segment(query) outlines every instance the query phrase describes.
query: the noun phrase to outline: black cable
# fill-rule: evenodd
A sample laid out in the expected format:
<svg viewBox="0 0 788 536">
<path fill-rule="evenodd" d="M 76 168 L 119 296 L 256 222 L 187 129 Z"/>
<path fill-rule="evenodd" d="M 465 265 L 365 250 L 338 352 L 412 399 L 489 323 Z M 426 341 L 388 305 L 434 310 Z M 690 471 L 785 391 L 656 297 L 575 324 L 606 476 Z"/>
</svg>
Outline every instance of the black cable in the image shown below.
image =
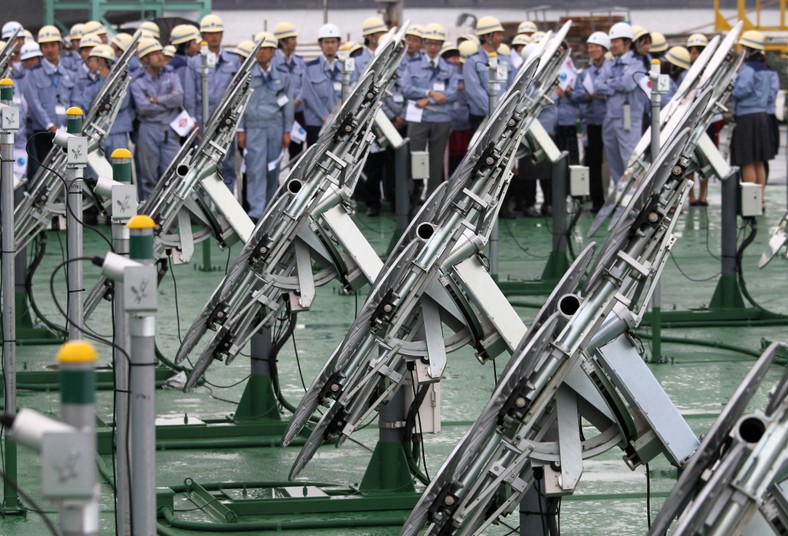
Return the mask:
<svg viewBox="0 0 788 536">
<path fill-rule="evenodd" d="M 530 256 L 539 259 L 547 259 L 550 255 L 539 255 L 531 253 L 527 247 L 524 247 L 518 242 L 513 233 L 510 226 L 510 223 L 507 219 L 505 227 L 506 227 L 508 233 L 518 248 L 525 253 Z"/>
<path fill-rule="evenodd" d="M 298 353 L 295 337 L 293 336 L 290 338 L 292 339 L 293 347 L 295 355 L 297 367 L 302 386 L 305 393 L 308 391 L 305 383 L 301 365 Z"/>
<path fill-rule="evenodd" d="M 497 386 L 498 378 L 496 360 L 492 358 L 492 362 L 493 376 L 494 380 L 493 389 Z"/>
<path fill-rule="evenodd" d="M 703 207 L 704 216 L 706 221 L 705 230 L 705 242 L 706 248 L 711 257 L 720 262 L 720 257 L 714 254 L 711 250 L 709 242 L 710 236 L 710 228 L 708 214 L 708 205 Z"/>
<path fill-rule="evenodd" d="M 679 264 L 674 255 L 670 254 L 669 257 L 673 262 L 680 273 L 688 280 L 692 282 L 705 282 L 716 278 L 722 273 L 718 271 L 718 272 L 710 276 L 702 278 L 693 278 L 686 274 Z"/>
<path fill-rule="evenodd" d="M 7 476 L 4 470 L 0 472 L 0 476 L 5 484 L 14 489 L 15 491 L 21 498 L 32 506 L 30 509 L 41 517 L 50 533 L 54 536 L 59 536 L 59 532 L 54 524 L 47 514 L 43 510 L 26 492 L 19 487 L 17 483 Z"/>
<path fill-rule="evenodd" d="M 234 387 L 244 382 L 250 378 L 252 374 L 250 374 L 245 377 L 229 385 L 218 385 L 213 383 L 204 378 L 203 376 L 204 382 L 207 385 L 219 389 L 229 389 Z"/>
<path fill-rule="evenodd" d="M 57 273 L 61 268 L 72 262 L 85 261 L 93 261 L 93 257 L 78 257 L 64 261 L 57 265 L 53 271 L 49 283 L 51 296 L 56 307 L 62 316 L 68 321 L 70 321 L 67 313 L 62 308 L 56 296 L 54 285 L 54 280 Z M 120 346 L 98 334 L 87 331 L 78 325 L 74 324 L 79 332 L 95 340 L 118 350 L 126 359 L 130 367 L 133 368 L 129 354 Z"/>
<path fill-rule="evenodd" d="M 178 291 L 177 282 L 174 272 L 174 267 L 171 254 L 168 254 L 169 271 L 170 271 L 172 277 L 174 289 L 174 296 L 176 317 L 177 329 L 177 334 L 179 342 L 181 345 L 183 344 L 181 332 L 181 327 L 179 307 Z"/>
</svg>

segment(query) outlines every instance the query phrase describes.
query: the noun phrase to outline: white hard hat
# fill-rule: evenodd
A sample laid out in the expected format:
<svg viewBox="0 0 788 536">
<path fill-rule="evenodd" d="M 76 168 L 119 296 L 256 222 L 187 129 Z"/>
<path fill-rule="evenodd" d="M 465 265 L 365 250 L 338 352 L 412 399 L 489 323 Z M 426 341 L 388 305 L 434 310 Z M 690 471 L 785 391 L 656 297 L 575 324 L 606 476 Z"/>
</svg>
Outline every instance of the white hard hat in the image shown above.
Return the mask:
<svg viewBox="0 0 788 536">
<path fill-rule="evenodd" d="M 518 34 L 531 34 L 539 30 L 535 23 L 529 20 L 521 22 L 518 26 L 517 31 Z"/>
<path fill-rule="evenodd" d="M 245 40 L 238 43 L 236 47 L 232 52 L 246 59 L 251 53 L 254 48 L 255 44 L 252 40 Z"/>
<path fill-rule="evenodd" d="M 638 25 L 633 25 L 632 29 L 634 40 L 637 40 L 647 35 L 650 36 L 650 32 L 645 28 Z"/>
<path fill-rule="evenodd" d="M 520 53 L 521 58 L 527 61 L 531 56 L 538 48 L 538 43 L 533 41 L 528 44 L 524 46 Z"/>
<path fill-rule="evenodd" d="M 288 22 L 281 22 L 275 25 L 274 34 L 277 39 L 283 39 L 291 37 L 298 37 L 295 27 L 292 23 Z"/>
<path fill-rule="evenodd" d="M 498 55 L 502 55 L 507 56 L 511 55 L 511 50 L 509 46 L 504 43 L 502 43 L 496 51 Z"/>
<path fill-rule="evenodd" d="M 89 57 L 96 57 L 105 59 L 108 63 L 113 61 L 116 59 L 115 54 L 111 47 L 109 45 L 99 44 L 92 48 L 89 54 Z"/>
<path fill-rule="evenodd" d="M 690 68 L 691 64 L 691 59 L 689 51 L 684 46 L 674 46 L 665 54 L 665 58 L 669 63 L 686 70 Z"/>
<path fill-rule="evenodd" d="M 2 28 L 2 39 L 7 40 L 11 38 L 15 32 L 19 31 L 16 38 L 24 37 L 22 25 L 18 22 L 14 21 L 9 21 L 4 24 Z"/>
<path fill-rule="evenodd" d="M 70 40 L 78 40 L 82 38 L 84 29 L 84 24 L 78 23 L 72 26 L 70 30 L 69 36 Z"/>
<path fill-rule="evenodd" d="M 608 35 L 610 40 L 617 39 L 627 39 L 634 40 L 634 33 L 632 27 L 627 23 L 623 22 L 619 22 L 612 25 L 610 29 Z"/>
<path fill-rule="evenodd" d="M 323 25 L 319 28 L 317 36 L 318 40 L 326 38 L 336 38 L 341 40 L 341 36 L 339 28 L 336 25 L 329 23 Z"/>
<path fill-rule="evenodd" d="M 531 42 L 531 38 L 528 34 L 518 34 L 513 38 L 511 42 L 512 46 L 524 46 Z"/>
<path fill-rule="evenodd" d="M 79 49 L 86 48 L 91 48 L 103 43 L 97 34 L 88 34 L 83 36 L 79 43 Z"/>
<path fill-rule="evenodd" d="M 478 44 L 471 40 L 465 40 L 458 45 L 458 49 L 460 53 L 462 63 L 467 58 L 476 54 L 479 50 Z"/>
<path fill-rule="evenodd" d="M 419 38 L 423 38 L 423 33 L 424 29 L 422 25 L 416 24 L 410 24 L 405 34 L 406 36 L 409 35 L 414 36 Z"/>
<path fill-rule="evenodd" d="M 590 35 L 586 42 L 588 44 L 595 44 L 603 47 L 607 50 L 611 49 L 610 48 L 610 37 L 606 33 L 601 31 L 597 31 Z"/>
<path fill-rule="evenodd" d="M 754 50 L 764 51 L 766 39 L 765 35 L 759 31 L 755 30 L 750 30 L 743 33 L 739 41 L 739 44 Z"/>
<path fill-rule="evenodd" d="M 423 39 L 427 40 L 436 41 L 440 41 L 442 42 L 446 40 L 446 31 L 444 27 L 440 24 L 436 23 L 430 23 L 424 27 L 423 32 Z"/>
<path fill-rule="evenodd" d="M 150 54 L 158 51 L 162 51 L 163 49 L 160 43 L 156 40 L 152 38 L 148 37 L 141 37 L 138 43 L 137 48 L 137 56 L 141 59 Z"/>
<path fill-rule="evenodd" d="M 214 14 L 210 14 L 203 17 L 200 23 L 200 31 L 204 33 L 214 33 L 223 32 L 224 28 L 222 19 L 218 16 Z"/>
<path fill-rule="evenodd" d="M 173 45 L 168 45 L 163 47 L 162 52 L 165 57 L 173 58 L 176 54 L 177 50 L 175 46 Z"/>
<path fill-rule="evenodd" d="M 50 25 L 46 25 L 40 29 L 38 33 L 38 37 L 37 41 L 40 43 L 55 42 L 62 42 L 61 34 L 57 27 Z"/>
<path fill-rule="evenodd" d="M 270 48 L 277 48 L 277 40 L 274 34 L 267 32 L 261 32 L 255 35 L 255 41 L 260 41 L 262 38 L 261 48 L 265 47 Z"/>
<path fill-rule="evenodd" d="M 31 59 L 37 57 L 43 57 L 39 44 L 35 42 L 32 43 L 26 43 L 22 46 L 21 51 L 21 60 L 26 60 Z"/>
<path fill-rule="evenodd" d="M 131 35 L 124 33 L 119 33 L 113 37 L 110 43 L 115 46 L 122 51 L 125 51 L 131 43 L 133 39 Z"/>
<path fill-rule="evenodd" d="M 693 47 L 704 47 L 708 46 L 708 39 L 704 34 L 700 33 L 696 33 L 689 36 L 686 47 L 688 48 Z"/>
<path fill-rule="evenodd" d="M 669 47 L 668 43 L 663 33 L 657 32 L 651 32 L 652 44 L 650 52 L 655 53 L 659 53 L 667 51 Z"/>
<path fill-rule="evenodd" d="M 108 33 L 104 25 L 100 22 L 95 20 L 91 20 L 83 25 L 83 37 L 89 34 L 104 35 Z"/>
<path fill-rule="evenodd" d="M 160 30 L 159 26 L 155 23 L 151 21 L 144 21 L 139 27 L 140 30 L 147 33 L 152 37 L 156 39 L 160 39 Z"/>
<path fill-rule="evenodd" d="M 504 30 L 500 22 L 497 18 L 490 16 L 484 16 L 479 19 L 476 25 L 476 32 L 479 36 L 488 34 L 496 32 L 503 32 Z"/>
<path fill-rule="evenodd" d="M 362 25 L 362 36 L 366 36 L 369 35 L 383 32 L 384 33 L 388 31 L 388 29 L 385 24 L 383 20 L 377 17 L 370 17 L 365 20 Z"/>
<path fill-rule="evenodd" d="M 174 27 L 170 34 L 170 42 L 174 45 L 178 45 L 189 42 L 193 40 L 201 41 L 201 37 L 197 28 L 190 24 L 182 24 Z"/>
</svg>

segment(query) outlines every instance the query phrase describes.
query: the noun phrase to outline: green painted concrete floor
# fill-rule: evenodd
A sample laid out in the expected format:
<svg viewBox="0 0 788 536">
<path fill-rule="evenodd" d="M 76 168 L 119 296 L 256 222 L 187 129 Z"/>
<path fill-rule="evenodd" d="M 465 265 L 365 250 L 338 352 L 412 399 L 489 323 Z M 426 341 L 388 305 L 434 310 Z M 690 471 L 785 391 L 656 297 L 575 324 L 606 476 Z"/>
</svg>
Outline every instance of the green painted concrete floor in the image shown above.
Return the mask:
<svg viewBox="0 0 788 536">
<path fill-rule="evenodd" d="M 628 470 L 617 451 L 588 462 L 577 493 L 563 501 L 560 520 L 564 534 L 644 534 L 648 523 L 645 469 Z M 666 343 L 662 349 L 667 361 L 649 365 L 697 434 L 705 432 L 753 362 L 752 357 L 724 350 L 679 343 Z M 719 182 L 711 185 L 708 209 L 687 207 L 678 228 L 679 240 L 663 277 L 663 310 L 685 310 L 707 306 L 714 290 L 719 269 L 720 215 Z M 297 448 L 237 448 L 166 450 L 157 453 L 157 485 L 178 486 L 188 478 L 198 482 L 283 481 L 297 453 Z M 286 345 L 279 356 L 282 388 L 286 397 L 295 403 L 303 392 L 299 368 L 307 385 L 343 336 L 364 296 L 355 297 L 339 294 L 337 284 L 320 289 L 313 310 L 299 316 L 293 344 Z M 492 366 L 480 366 L 469 349 L 452 354 L 442 383 L 444 432 L 425 437 L 427 469 L 434 472 L 489 397 L 494 381 Z M 186 329 L 222 275 L 222 271 L 205 273 L 188 264 L 176 267 L 164 280 L 159 288 L 158 344 L 165 355 L 174 356 L 180 332 Z M 218 387 L 200 387 L 189 393 L 169 390 L 157 391 L 157 414 L 162 417 L 221 418 L 233 412 L 247 375 L 248 359 L 240 357 L 228 367 L 218 363 L 208 372 L 208 379 Z M 785 183 L 767 187 L 768 213 L 759 219 L 759 235 L 746 252 L 743 265 L 748 288 L 760 305 L 777 313 L 788 313 L 787 260 L 778 256 L 765 270 L 757 270 L 757 261 L 773 227 L 785 210 Z M 550 245 L 549 220 L 519 218 L 501 222 L 501 280 L 536 279 L 541 274 Z M 304 479 L 346 485 L 360 482 L 377 435 L 374 425 L 355 434 L 359 444 L 348 443 L 339 450 L 325 446 L 304 472 Z M 757 351 L 763 338 L 788 340 L 788 327 L 760 327 L 672 329 L 664 333 L 673 337 L 727 343 Z M 62 324 L 47 289 L 50 274 L 63 257 L 56 234 L 52 232 L 45 260 L 35 276 L 34 293 L 47 317 Z M 56 522 L 57 508 L 41 499 L 38 455 L 20 448 L 19 484 Z M 357 223 L 376 250 L 383 255 L 395 227 L 390 214 L 368 219 L 360 209 Z M 651 463 L 651 515 L 655 515 L 676 474 L 663 458 Z M 0 534 L 11 536 L 47 534 L 39 515 L 29 511 L 26 516 L 0 517 Z M 18 351 L 19 370 L 40 370 L 53 362 L 56 346 L 21 346 Z M 20 391 L 17 405 L 57 414 L 59 397 L 57 392 Z M 101 534 L 114 534 L 113 499 L 110 486 L 103 484 L 101 499 Z M 397 527 L 297 530 L 291 534 L 397 534 Z M 177 517 L 191 521 L 211 521 L 210 517 L 182 496 L 176 498 Z M 99 333 L 109 334 L 109 304 L 102 305 L 88 323 Z M 98 417 L 110 422 L 112 415 L 111 391 L 101 391 L 97 397 Z M 571 238 L 576 252 L 589 242 L 584 233 L 592 220 L 586 213 Z M 527 323 L 540 297 L 514 298 L 519 313 Z M 104 243 L 87 231 L 85 255 L 102 255 L 107 249 Z M 515 515 L 505 520 L 511 527 L 496 526 L 490 534 L 506 534 L 519 524 Z M 229 254 L 213 250 L 213 264 L 224 266 Z M 347 514 L 335 517 L 354 519 L 380 519 L 374 512 L 365 516 Z M 87 287 L 97 274 L 93 266 L 84 266 Z M 108 347 L 99 347 L 101 364 L 108 364 L 110 353 Z M 64 300 L 64 276 L 57 276 L 58 299 Z M 774 368 L 765 383 L 771 386 L 783 372 Z M 174 534 L 198 534 L 193 531 L 175 530 Z M 755 404 L 765 400 L 761 392 Z"/>
</svg>

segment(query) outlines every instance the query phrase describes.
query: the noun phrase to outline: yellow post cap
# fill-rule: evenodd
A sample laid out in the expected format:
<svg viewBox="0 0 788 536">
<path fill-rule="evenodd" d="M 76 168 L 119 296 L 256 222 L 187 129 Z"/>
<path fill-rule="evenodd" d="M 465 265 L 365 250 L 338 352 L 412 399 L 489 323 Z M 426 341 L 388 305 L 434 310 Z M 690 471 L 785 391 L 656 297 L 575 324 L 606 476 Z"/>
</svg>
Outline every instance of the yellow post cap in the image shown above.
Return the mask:
<svg viewBox="0 0 788 536">
<path fill-rule="evenodd" d="M 66 112 L 66 116 L 71 116 L 84 115 L 84 113 L 82 109 L 78 107 L 75 106 L 69 107 Z"/>
<path fill-rule="evenodd" d="M 127 225 L 128 229 L 151 229 L 155 228 L 155 222 L 150 216 L 146 215 L 137 215 L 130 219 Z"/>
<path fill-rule="evenodd" d="M 652 64 L 650 65 L 660 65 L 661 63 L 661 61 L 660 60 L 655 58 L 656 59 L 652 59 L 650 63 Z"/>
<path fill-rule="evenodd" d="M 56 357 L 57 361 L 61 363 L 87 363 L 97 361 L 98 357 L 97 351 L 92 344 L 86 341 L 71 341 L 63 344 L 60 349 Z"/>
<path fill-rule="evenodd" d="M 2 78 L 4 79 L 0 80 L 0 86 L 13 86 L 14 84 L 13 80 L 9 78 Z"/>
<path fill-rule="evenodd" d="M 208 42 L 204 40 L 203 39 L 200 43 L 201 46 L 208 46 Z"/>
<path fill-rule="evenodd" d="M 132 159 L 132 153 L 128 149 L 124 148 L 116 148 L 111 154 L 111 159 Z"/>
</svg>

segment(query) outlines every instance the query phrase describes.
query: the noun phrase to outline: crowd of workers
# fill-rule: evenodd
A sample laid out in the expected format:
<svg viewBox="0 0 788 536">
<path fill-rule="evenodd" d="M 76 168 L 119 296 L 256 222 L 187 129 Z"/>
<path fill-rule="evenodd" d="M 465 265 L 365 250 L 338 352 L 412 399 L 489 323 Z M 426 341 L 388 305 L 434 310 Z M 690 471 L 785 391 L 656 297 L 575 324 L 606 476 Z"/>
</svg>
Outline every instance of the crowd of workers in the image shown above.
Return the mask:
<svg viewBox="0 0 788 536">
<path fill-rule="evenodd" d="M 259 219 L 277 187 L 282 161 L 295 159 L 307 145 L 314 143 L 343 96 L 343 70 L 350 57 L 354 60 L 350 83 L 358 79 L 388 29 L 380 17 L 366 18 L 361 29 L 363 43 L 343 42 L 339 27 L 327 23 L 318 29 L 319 56 L 306 62 L 297 52 L 298 30 L 286 21 L 231 48 L 223 47 L 224 23 L 212 13 L 195 25 L 183 24 L 170 29 L 168 45 L 162 45 L 159 26 L 146 21 L 129 67 L 131 88 L 104 143 L 107 156 L 116 148 L 134 147 L 137 185 L 142 199 L 148 196 L 186 138 L 173 129 L 173 122 L 185 112 L 198 130 L 204 123 L 201 84 L 201 43 L 207 43 L 209 72 L 207 98 L 210 115 L 242 63 L 262 39 L 251 73 L 252 95 L 220 173 L 226 185 L 235 191 L 240 169 L 244 177 L 244 203 L 252 220 Z M 585 163 L 590 169 L 590 199 L 592 212 L 602 208 L 609 188 L 621 179 L 635 146 L 650 123 L 649 97 L 643 83 L 653 58 L 660 60 L 662 73 L 669 75 L 670 89 L 661 99 L 664 107 L 708 42 L 703 34 L 692 34 L 684 45 L 669 46 L 664 35 L 619 21 L 606 32 L 593 32 L 586 40 L 588 63 L 581 70 L 568 61 L 551 101 L 537 119 L 559 148 L 568 151 L 571 164 Z M 450 177 L 467 150 L 469 140 L 490 112 L 488 87 L 491 75 L 497 78 L 500 95 L 509 87 L 518 69 L 545 34 L 531 21 L 523 21 L 509 44 L 504 43 L 504 28 L 495 17 L 480 17 L 474 31 L 451 41 L 441 24 L 411 25 L 406 32 L 406 53 L 399 67 L 397 80 L 382 109 L 399 132 L 410 139 L 411 150 L 429 152 L 429 176 L 423 191 L 416 189 L 412 197 L 417 203 Z M 65 39 L 55 26 L 43 26 L 35 38 L 14 21 L 1 27 L 4 41 L 20 30 L 15 43 L 0 44 L 15 47 L 11 73 L 26 121 L 16 141 L 30 152 L 27 174 L 32 176 L 52 145 L 52 134 L 65 125 L 66 110 L 73 105 L 88 110 L 116 60 L 133 41 L 130 34 L 118 33 L 111 37 L 103 23 L 93 21 L 74 25 Z M 765 35 L 749 30 L 740 39 L 746 58 L 732 94 L 735 125 L 730 153 L 731 163 L 741 167 L 743 180 L 765 185 L 770 161 L 779 148 L 775 110 L 779 78 L 765 61 Z M 550 215 L 551 164 L 522 158 L 500 214 L 503 218 Z M 394 201 L 393 150 L 373 144 L 364 171 L 365 179 L 358 191 L 370 217 L 379 215 L 383 201 Z M 699 176 L 700 190 L 690 198 L 691 205 L 706 205 L 706 182 Z M 708 130 L 716 143 L 724 121 L 720 115 Z M 543 191 L 543 203 L 537 208 L 536 182 Z M 604 161 L 610 174 L 603 177 Z"/>
</svg>

